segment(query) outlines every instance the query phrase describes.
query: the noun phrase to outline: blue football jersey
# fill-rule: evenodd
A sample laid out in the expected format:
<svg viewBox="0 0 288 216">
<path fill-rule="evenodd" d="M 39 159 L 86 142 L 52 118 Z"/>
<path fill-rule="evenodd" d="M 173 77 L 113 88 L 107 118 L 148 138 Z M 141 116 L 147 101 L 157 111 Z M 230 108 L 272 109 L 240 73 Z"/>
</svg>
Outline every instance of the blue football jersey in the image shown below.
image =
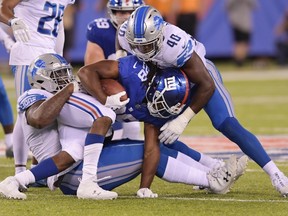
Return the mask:
<svg viewBox="0 0 288 216">
<path fill-rule="evenodd" d="M 160 127 L 166 123 L 167 121 L 172 119 L 173 117 L 168 118 L 164 119 L 151 116 L 147 107 L 146 100 L 146 95 L 147 85 L 146 83 L 149 70 L 148 66 L 143 62 L 139 60 L 134 56 L 127 56 L 127 57 L 119 59 L 119 81 L 125 88 L 126 92 L 130 99 L 129 103 L 126 105 L 125 109 L 120 111 L 122 113 L 117 113 L 117 118 L 127 122 L 137 120 L 143 122 L 150 123 L 156 126 Z"/>
<path fill-rule="evenodd" d="M 93 43 L 97 43 L 103 49 L 104 53 L 106 59 L 115 59 L 115 44 L 116 30 L 112 23 L 111 23 L 110 19 L 104 18 L 98 18 L 89 23 L 87 29 L 86 36 L 87 40 Z"/>
</svg>

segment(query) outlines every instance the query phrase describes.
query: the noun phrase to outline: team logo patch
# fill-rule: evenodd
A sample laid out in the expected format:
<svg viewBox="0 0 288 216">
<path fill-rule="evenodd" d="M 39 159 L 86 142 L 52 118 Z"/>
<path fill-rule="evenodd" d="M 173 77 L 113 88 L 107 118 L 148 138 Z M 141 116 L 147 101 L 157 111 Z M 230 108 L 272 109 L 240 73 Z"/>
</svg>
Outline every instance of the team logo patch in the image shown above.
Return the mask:
<svg viewBox="0 0 288 216">
<path fill-rule="evenodd" d="M 157 30 L 159 30 L 163 23 L 163 19 L 160 17 L 159 16 L 155 16 L 154 19 L 154 25 Z"/>
</svg>

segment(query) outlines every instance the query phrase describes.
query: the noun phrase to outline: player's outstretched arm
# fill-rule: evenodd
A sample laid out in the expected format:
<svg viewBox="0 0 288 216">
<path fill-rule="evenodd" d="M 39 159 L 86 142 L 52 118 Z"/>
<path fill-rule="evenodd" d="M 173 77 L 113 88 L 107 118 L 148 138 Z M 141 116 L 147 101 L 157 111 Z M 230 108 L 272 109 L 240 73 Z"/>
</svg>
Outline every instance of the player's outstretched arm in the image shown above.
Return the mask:
<svg viewBox="0 0 288 216">
<path fill-rule="evenodd" d="M 138 192 L 141 191 L 141 189 L 146 189 L 146 188 L 150 189 L 150 187 L 153 181 L 158 165 L 160 157 L 160 152 L 158 136 L 159 134 L 159 129 L 155 126 L 151 124 L 145 123 L 144 126 L 145 141 L 144 142 L 144 158 L 143 162 L 141 179 L 140 188 Z M 147 194 L 147 198 L 153 198 L 158 196 L 153 196 L 150 194 L 154 194 L 151 190 L 151 193 L 146 193 L 150 195 L 148 196 Z M 140 195 L 137 193 L 138 197 Z"/>
<path fill-rule="evenodd" d="M 74 88 L 74 84 L 70 83 L 64 88 L 46 101 L 40 101 L 33 104 L 26 112 L 26 117 L 29 125 L 36 128 L 42 128 L 50 124 L 54 121 L 55 121 L 65 103 L 69 98 L 73 92 Z"/>
</svg>

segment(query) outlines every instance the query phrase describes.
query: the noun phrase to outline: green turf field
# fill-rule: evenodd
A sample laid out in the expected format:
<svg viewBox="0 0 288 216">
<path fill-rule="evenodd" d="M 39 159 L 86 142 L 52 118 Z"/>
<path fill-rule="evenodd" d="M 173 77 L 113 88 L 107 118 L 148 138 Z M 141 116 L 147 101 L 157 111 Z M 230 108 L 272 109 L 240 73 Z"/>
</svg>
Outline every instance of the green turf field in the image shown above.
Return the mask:
<svg viewBox="0 0 288 216">
<path fill-rule="evenodd" d="M 195 215 L 211 216 L 216 215 L 227 216 L 231 215 L 260 216 L 284 216 L 288 214 L 288 198 L 284 199 L 274 190 L 268 177 L 256 164 L 250 161 L 246 174 L 236 183 L 231 192 L 225 195 L 219 195 L 207 194 L 203 191 L 193 191 L 191 186 L 185 185 L 167 183 L 156 178 L 151 189 L 159 194 L 159 198 L 150 200 L 135 199 L 135 193 L 138 187 L 139 178 L 114 190 L 119 193 L 119 199 L 112 201 L 97 201 L 79 200 L 74 197 L 64 197 L 59 191 L 55 192 L 51 192 L 46 188 L 37 189 L 33 188 L 29 188 L 26 201 L 19 201 L 0 199 L 0 216 L 25 215 L 102 215 Z M 288 77 L 282 74 L 280 77 L 278 72 L 268 71 L 259 71 L 255 73 L 244 72 L 235 74 L 227 72 L 223 73 L 226 86 L 229 90 L 233 98 L 236 114 L 245 127 L 257 135 L 288 135 Z M 204 112 L 200 112 L 191 122 L 185 131 L 185 135 L 203 135 L 207 136 L 214 135 L 221 135 L 212 127 L 208 118 Z M 13 175 L 14 170 L 13 165 L 13 160 L 4 158 L 0 158 L 0 181 L 9 175 Z M 15 99 L 12 78 L 4 74 L 4 81 L 7 86 L 10 97 L 14 108 L 15 108 Z M 288 169 L 287 162 L 276 162 L 282 171 L 288 174 Z M 0 130 L 0 139 L 3 139 L 3 132 Z M 266 78 L 267 72 L 270 76 Z"/>
</svg>

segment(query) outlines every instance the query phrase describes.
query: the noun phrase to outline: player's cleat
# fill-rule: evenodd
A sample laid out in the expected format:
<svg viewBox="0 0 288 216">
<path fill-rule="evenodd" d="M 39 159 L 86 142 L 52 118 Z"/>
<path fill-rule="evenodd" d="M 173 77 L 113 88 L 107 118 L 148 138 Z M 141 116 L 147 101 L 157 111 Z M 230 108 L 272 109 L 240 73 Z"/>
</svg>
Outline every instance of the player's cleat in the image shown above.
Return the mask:
<svg viewBox="0 0 288 216">
<path fill-rule="evenodd" d="M 224 166 L 216 168 L 213 168 L 207 175 L 208 180 L 210 188 L 210 192 L 218 194 L 225 194 L 228 192 L 235 180 L 237 165 L 237 159 L 235 155 L 232 155 L 227 161 Z"/>
<path fill-rule="evenodd" d="M 9 176 L 11 177 L 8 177 L 0 183 L 0 192 L 1 196 L 2 196 L 8 199 L 21 199 L 23 200 L 27 198 L 27 196 L 23 193 L 21 193 L 18 189 L 20 185 L 18 181 L 17 181 L 15 177 Z"/>
<path fill-rule="evenodd" d="M 237 160 L 237 167 L 236 172 L 235 181 L 237 180 L 244 174 L 248 164 L 249 158 L 248 156 L 244 155 L 242 156 L 238 159 Z"/>
<path fill-rule="evenodd" d="M 281 195 L 282 196 L 286 198 L 288 198 L 288 178 L 282 173 L 278 173 L 278 172 L 274 174 L 273 177 L 271 177 L 272 184 L 275 188 Z"/>
<path fill-rule="evenodd" d="M 109 191 L 103 189 L 98 185 L 97 181 L 98 180 L 94 177 L 91 178 L 84 181 L 80 181 L 79 188 L 78 186 L 77 193 L 77 197 L 80 199 L 85 199 L 104 200 L 109 200 L 116 199 L 118 196 L 117 192 Z"/>
<path fill-rule="evenodd" d="M 13 158 L 14 156 L 12 146 L 11 148 L 7 148 L 5 152 L 6 157 L 9 158 Z"/>
</svg>

